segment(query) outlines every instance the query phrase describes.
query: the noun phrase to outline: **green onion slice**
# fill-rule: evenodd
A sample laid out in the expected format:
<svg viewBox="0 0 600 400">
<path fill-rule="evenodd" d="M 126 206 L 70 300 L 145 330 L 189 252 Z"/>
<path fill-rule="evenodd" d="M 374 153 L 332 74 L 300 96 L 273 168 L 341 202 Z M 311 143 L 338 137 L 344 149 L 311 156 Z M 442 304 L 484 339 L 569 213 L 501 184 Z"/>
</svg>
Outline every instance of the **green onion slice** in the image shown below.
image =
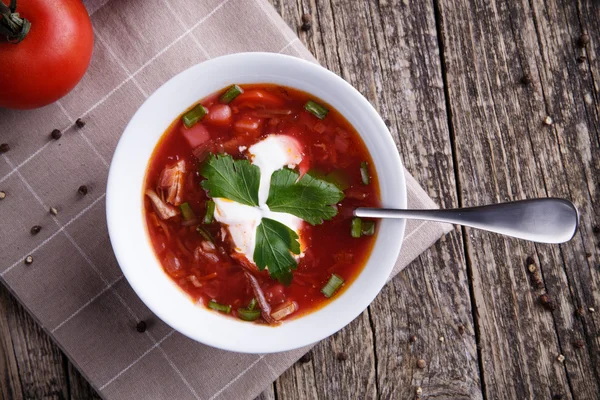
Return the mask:
<svg viewBox="0 0 600 400">
<path fill-rule="evenodd" d="M 215 202 L 212 200 L 208 200 L 206 203 L 206 213 L 204 217 L 203 222 L 205 224 L 211 224 L 213 221 L 214 214 L 215 208 Z"/>
<path fill-rule="evenodd" d="M 214 243 L 215 240 L 214 239 L 212 235 L 206 229 L 199 225 L 196 228 L 197 233 L 198 233 L 201 235 L 207 240 Z"/>
<path fill-rule="evenodd" d="M 362 233 L 362 220 L 357 217 L 353 217 L 351 223 L 351 235 L 353 238 L 357 238 L 361 237 Z"/>
<path fill-rule="evenodd" d="M 316 116 L 318 118 L 322 120 L 324 119 L 327 114 L 328 114 L 329 110 L 323 106 L 311 100 L 310 100 L 304 106 L 305 110 Z"/>
<path fill-rule="evenodd" d="M 250 302 L 247 308 L 249 310 L 254 310 L 256 308 L 257 304 L 257 301 L 254 297 Z"/>
<path fill-rule="evenodd" d="M 344 282 L 342 278 L 335 274 L 332 274 L 329 280 L 325 286 L 321 289 L 321 291 L 325 296 L 329 298 L 341 287 Z"/>
<path fill-rule="evenodd" d="M 208 112 L 208 111 L 202 104 L 198 104 L 191 110 L 184 114 L 182 118 L 184 125 L 188 128 L 190 128 L 203 118 Z"/>
<path fill-rule="evenodd" d="M 225 313 L 229 314 L 231 311 L 231 307 L 230 305 L 226 305 L 220 304 L 213 300 L 209 300 L 208 307 L 214 310 Z"/>
<path fill-rule="evenodd" d="M 261 310 L 250 310 L 242 308 L 237 309 L 238 316 L 239 318 L 245 321 L 253 321 L 259 318 L 261 314 Z"/>
<path fill-rule="evenodd" d="M 362 182 L 364 185 L 368 185 L 370 183 L 370 179 L 369 172 L 368 164 L 366 161 L 362 161 L 360 169 L 361 173 Z"/>
<path fill-rule="evenodd" d="M 235 84 L 230 87 L 220 96 L 219 101 L 224 104 L 228 104 L 237 97 L 244 92 L 242 88 L 236 84 Z"/>
<path fill-rule="evenodd" d="M 192 220 L 196 218 L 195 214 L 189 203 L 185 202 L 179 206 L 182 214 L 182 216 L 185 221 L 189 221 Z"/>
<path fill-rule="evenodd" d="M 366 221 L 362 222 L 362 235 L 370 236 L 374 235 L 375 231 L 375 222 L 371 221 Z"/>
</svg>

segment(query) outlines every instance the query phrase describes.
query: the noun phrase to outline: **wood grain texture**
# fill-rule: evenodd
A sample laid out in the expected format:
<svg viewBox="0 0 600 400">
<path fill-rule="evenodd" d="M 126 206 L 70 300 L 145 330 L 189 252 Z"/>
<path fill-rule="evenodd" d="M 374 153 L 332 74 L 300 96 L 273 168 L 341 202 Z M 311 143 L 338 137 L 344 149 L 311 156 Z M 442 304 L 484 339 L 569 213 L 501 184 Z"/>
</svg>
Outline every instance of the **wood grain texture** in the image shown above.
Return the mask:
<svg viewBox="0 0 600 400">
<path fill-rule="evenodd" d="M 593 229 L 600 226 L 600 4 L 591 0 L 434 0 L 430 1 L 382 0 L 363 2 L 347 0 L 269 0 L 321 64 L 345 78 L 370 100 L 388 124 L 406 167 L 443 208 L 543 196 L 558 196 L 572 199 L 581 210 L 581 227 L 574 241 L 560 246 L 535 245 L 473 230 L 457 229 L 429 250 L 386 286 L 371 306 L 349 326 L 318 345 L 261 394 L 258 400 L 307 399 L 414 399 L 420 386 L 423 398 L 462 399 L 600 399 L 600 235 Z M 0 288 L 0 399 L 92 399 L 98 396 L 45 334 L 4 288 Z M 312 14 L 312 28 L 307 33 L 300 29 L 302 14 Z M 546 292 L 554 304 L 554 312 L 542 307 L 538 297 Z M 525 260 L 532 256 L 539 278 L 528 271 Z M 582 47 L 579 37 L 586 32 L 590 41 Z M 525 74 L 532 80 L 529 85 L 520 83 Z M 553 119 L 552 126 L 542 123 L 547 115 Z M 416 366 L 422 358 L 425 368 Z M 564 364 L 556 359 L 562 353 Z"/>
<path fill-rule="evenodd" d="M 23 308 L 15 300 L 3 286 L 0 290 L 0 309 L 2 313 L 0 320 L 0 333 L 3 338 L 0 342 L 0 368 L 2 375 L 2 384 L 0 392 L 4 399 L 67 399 L 68 386 L 64 371 L 63 355 L 58 348 Z"/>
<path fill-rule="evenodd" d="M 13 346 L 13 341 L 11 331 L 9 327 L 9 316 L 12 317 L 16 312 L 12 297 L 4 286 L 0 286 L 0 399 L 5 400 L 13 399 L 18 400 L 23 399 L 23 393 L 21 387 L 21 381 L 18 368 L 16 355 Z"/>
<path fill-rule="evenodd" d="M 275 390 L 274 389 L 274 385 L 272 384 L 259 395 L 255 400 L 276 400 Z"/>
<path fill-rule="evenodd" d="M 69 382 L 69 398 L 72 400 L 97 400 L 101 399 L 97 393 L 86 380 L 82 376 L 73 365 L 65 357 L 65 361 L 67 368 L 67 375 Z"/>
<path fill-rule="evenodd" d="M 381 366 L 378 370 L 382 398 L 412 399 L 415 393 L 412 389 L 421 386 L 424 396 L 447 399 L 482 398 L 478 375 L 477 354 L 471 310 L 471 302 L 460 231 L 454 231 L 407 268 L 387 286 L 371 307 L 377 338 L 377 349 Z M 370 2 L 372 29 L 375 33 L 377 53 L 381 70 L 377 79 L 381 85 L 377 93 L 380 112 L 389 117 L 391 129 L 405 165 L 435 201 L 443 207 L 456 207 L 458 203 L 439 54 L 433 4 L 428 2 Z M 418 368 L 419 359 L 425 361 L 425 369 Z M 416 336 L 416 341 L 411 343 L 410 336 Z"/>
<path fill-rule="evenodd" d="M 575 318 L 575 309 L 593 307 L 598 301 L 597 236 L 592 235 L 592 225 L 598 224 L 598 113 L 597 89 L 590 85 L 590 70 L 586 63 L 577 64 L 577 40 L 582 31 L 577 3 L 568 1 L 535 1 L 495 2 L 467 0 L 440 2 L 439 13 L 443 47 L 442 51 L 459 179 L 461 206 L 540 196 L 558 196 L 572 199 L 581 210 L 581 227 L 573 241 L 561 246 L 535 245 L 467 229 L 466 244 L 472 274 L 483 369 L 484 394 L 489 398 L 550 398 L 554 397 L 598 399 L 598 330 L 594 316 L 587 313 L 581 318 Z M 525 260 L 528 255 L 534 258 L 543 280 L 539 289 L 531 290 L 532 276 L 526 269 Z M 539 296 L 546 292 L 555 304 L 554 312 L 539 305 Z M 519 81 L 525 73 L 531 77 L 531 84 L 525 86 Z M 593 47 L 598 35 L 597 24 L 590 33 Z M 583 348 L 574 348 L 575 340 L 584 340 Z M 542 122 L 549 115 L 555 123 L 547 125 Z M 594 6 L 589 12 L 597 17 L 598 9 Z M 563 364 L 556 358 L 562 354 L 566 358 Z"/>
</svg>

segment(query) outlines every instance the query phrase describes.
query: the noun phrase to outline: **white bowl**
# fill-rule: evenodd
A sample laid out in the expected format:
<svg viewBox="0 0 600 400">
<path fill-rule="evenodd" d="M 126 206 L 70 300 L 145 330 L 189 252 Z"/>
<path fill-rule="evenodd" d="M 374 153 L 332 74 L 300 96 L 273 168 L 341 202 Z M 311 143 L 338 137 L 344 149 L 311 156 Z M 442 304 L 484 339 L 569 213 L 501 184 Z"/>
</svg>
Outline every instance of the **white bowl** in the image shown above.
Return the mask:
<svg viewBox="0 0 600 400">
<path fill-rule="evenodd" d="M 294 57 L 269 53 L 242 53 L 212 59 L 187 69 L 168 81 L 147 99 L 129 122 L 116 148 L 109 172 L 106 201 L 107 222 L 112 246 L 122 271 L 132 287 L 148 308 L 169 325 L 185 335 L 207 345 L 233 351 L 251 353 L 265 353 L 285 351 L 305 346 L 323 339 L 339 330 L 356 318 L 372 301 L 384 285 L 399 254 L 405 227 L 405 220 L 382 220 L 370 258 L 361 273 L 349 287 L 324 307 L 314 312 L 272 327 L 245 322 L 210 311 L 193 303 L 164 272 L 153 251 L 147 234 L 143 212 L 143 183 L 149 159 L 159 139 L 172 122 L 191 105 L 210 94 L 235 83 L 271 83 L 296 88 L 312 94 L 328 103 L 340 112 L 358 131 L 372 156 L 380 183 L 382 204 L 386 207 L 405 208 L 407 204 L 405 180 L 401 161 L 388 129 L 371 104 L 353 87 L 335 74 L 317 65 Z"/>
</svg>

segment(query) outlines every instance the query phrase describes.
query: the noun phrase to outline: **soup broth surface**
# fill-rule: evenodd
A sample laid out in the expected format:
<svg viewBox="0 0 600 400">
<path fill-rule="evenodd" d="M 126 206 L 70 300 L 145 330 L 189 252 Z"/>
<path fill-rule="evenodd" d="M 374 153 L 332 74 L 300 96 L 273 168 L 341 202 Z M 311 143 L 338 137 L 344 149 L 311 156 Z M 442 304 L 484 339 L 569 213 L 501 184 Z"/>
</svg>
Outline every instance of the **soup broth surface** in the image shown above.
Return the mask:
<svg viewBox="0 0 600 400">
<path fill-rule="evenodd" d="M 202 100 L 191 108 L 203 105 L 208 113 L 188 128 L 182 119 L 187 111 L 169 127 L 157 145 L 149 163 L 145 180 L 144 210 L 150 242 L 165 272 L 192 300 L 223 314 L 257 323 L 276 324 L 283 320 L 308 313 L 335 299 L 353 281 L 363 268 L 374 244 L 376 233 L 367 229 L 374 221 L 363 221 L 361 237 L 353 237 L 353 210 L 358 207 L 380 207 L 378 182 L 371 158 L 360 136 L 341 114 L 315 97 L 295 89 L 268 84 L 240 85 L 243 92 L 229 102 L 220 98 L 228 87 Z M 218 207 L 210 222 L 205 218 L 212 199 L 201 183 L 206 180 L 202 173 L 203 164 L 216 155 L 229 155 L 235 160 L 257 161 L 249 149 L 270 137 L 289 138 L 301 155 L 301 163 L 285 166 L 301 176 L 306 173 L 336 185 L 343 193 L 343 199 L 335 204 L 338 214 L 320 224 L 302 222 L 297 231 L 302 252 L 292 255 L 297 264 L 291 272 L 291 282 L 281 282 L 269 275 L 269 266 L 261 271 L 253 260 L 240 249 L 240 243 L 235 241 L 228 225 L 217 220 Z M 343 284 L 328 298 L 322 291 L 334 274 L 343 280 Z M 310 100 L 329 110 L 322 120 L 305 108 Z"/>
</svg>

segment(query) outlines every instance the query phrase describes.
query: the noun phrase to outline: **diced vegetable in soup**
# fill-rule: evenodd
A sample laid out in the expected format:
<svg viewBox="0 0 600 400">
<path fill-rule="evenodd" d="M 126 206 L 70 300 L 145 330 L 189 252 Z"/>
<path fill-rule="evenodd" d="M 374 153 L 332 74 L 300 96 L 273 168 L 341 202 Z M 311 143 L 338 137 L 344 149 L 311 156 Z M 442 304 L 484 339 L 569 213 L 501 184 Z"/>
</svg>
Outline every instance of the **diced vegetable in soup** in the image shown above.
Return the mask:
<svg viewBox="0 0 600 400">
<path fill-rule="evenodd" d="M 317 309 L 332 301 L 353 281 L 364 267 L 375 240 L 376 222 L 352 217 L 356 207 L 376 207 L 380 205 L 378 182 L 371 158 L 359 135 L 337 111 L 313 96 L 290 88 L 266 84 L 234 85 L 206 98 L 181 115 L 164 134 L 150 160 L 144 188 L 146 222 L 152 245 L 165 272 L 193 300 L 216 312 L 244 321 L 274 325 Z"/>
</svg>

